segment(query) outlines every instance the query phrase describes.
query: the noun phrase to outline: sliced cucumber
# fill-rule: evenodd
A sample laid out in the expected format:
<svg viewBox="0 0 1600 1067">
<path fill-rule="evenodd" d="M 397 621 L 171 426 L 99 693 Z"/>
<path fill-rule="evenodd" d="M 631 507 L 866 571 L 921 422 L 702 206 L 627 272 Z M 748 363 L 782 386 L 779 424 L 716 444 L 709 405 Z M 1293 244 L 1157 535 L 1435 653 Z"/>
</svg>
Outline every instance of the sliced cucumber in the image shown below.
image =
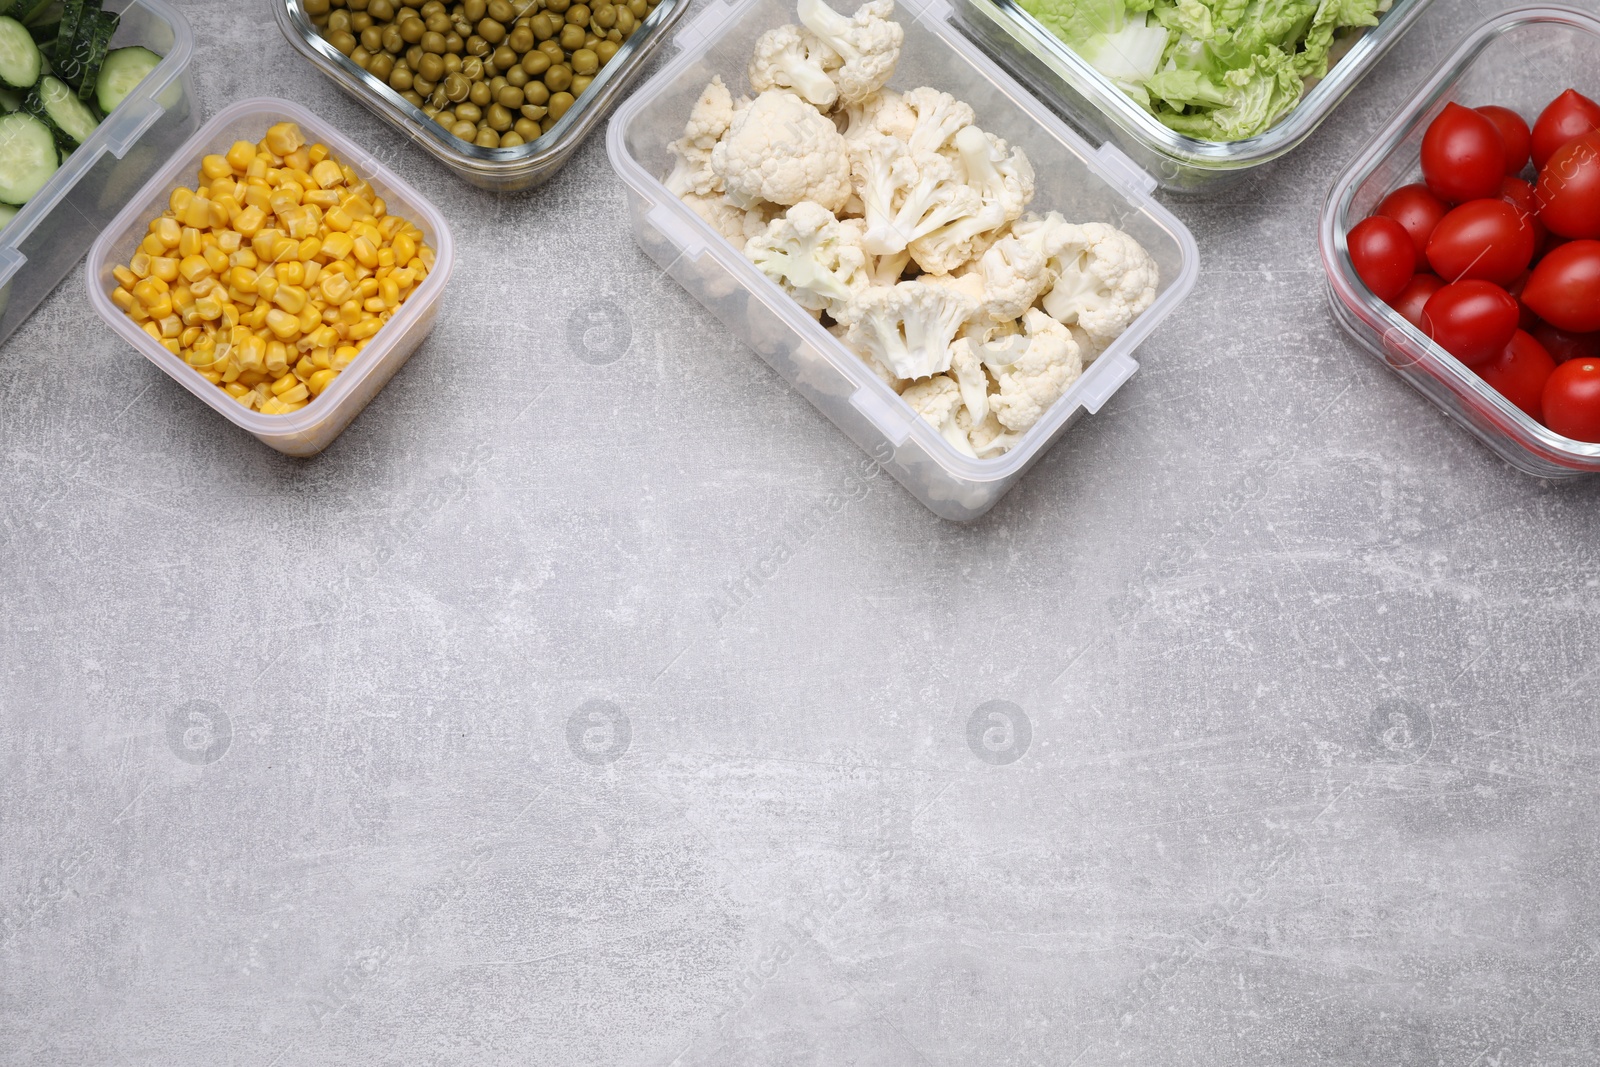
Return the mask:
<svg viewBox="0 0 1600 1067">
<path fill-rule="evenodd" d="M 42 56 L 28 31 L 22 24 L 11 18 L 0 17 L 0 84 L 7 88 L 25 91 L 37 83 L 42 69 Z"/>
<path fill-rule="evenodd" d="M 110 51 L 110 43 L 120 22 L 120 15 L 102 11 L 97 13 L 89 31 L 87 44 L 82 46 L 87 51 L 79 72 L 78 93 L 80 99 L 86 102 L 94 98 L 99 74 L 104 62 Z M 80 40 L 85 36 L 80 31 Z"/>
<path fill-rule="evenodd" d="M 63 36 L 58 42 L 50 63 L 58 76 L 76 88 L 81 87 L 91 60 L 95 60 L 98 71 L 97 54 L 101 60 L 120 17 L 99 11 L 94 0 L 88 0 L 88 4 L 76 26 L 70 45 L 65 44 L 65 24 L 62 30 Z"/>
<path fill-rule="evenodd" d="M 60 167 L 60 158 L 54 136 L 45 123 L 31 115 L 20 112 L 0 117 L 0 203 L 23 205 L 41 190 Z"/>
<path fill-rule="evenodd" d="M 58 36 L 60 25 L 58 20 L 43 24 L 29 25 L 30 34 L 42 51 L 48 53 L 53 51 L 53 44 Z"/>
<path fill-rule="evenodd" d="M 50 59 L 58 68 L 70 49 L 85 11 L 89 6 L 89 0 L 66 0 L 64 5 L 55 47 L 50 54 Z"/>
<path fill-rule="evenodd" d="M 102 112 L 108 115 L 160 64 L 162 58 L 146 48 L 134 46 L 115 50 L 109 53 L 101 67 L 96 83 L 97 102 Z"/>
<path fill-rule="evenodd" d="M 93 113 L 66 84 L 54 77 L 46 75 L 24 103 L 24 107 L 31 113 L 44 119 L 68 139 L 62 150 L 68 152 L 85 142 L 93 133 L 99 122 Z"/>
<path fill-rule="evenodd" d="M 0 204 L 0 231 L 14 219 L 21 209 L 11 205 Z"/>
</svg>

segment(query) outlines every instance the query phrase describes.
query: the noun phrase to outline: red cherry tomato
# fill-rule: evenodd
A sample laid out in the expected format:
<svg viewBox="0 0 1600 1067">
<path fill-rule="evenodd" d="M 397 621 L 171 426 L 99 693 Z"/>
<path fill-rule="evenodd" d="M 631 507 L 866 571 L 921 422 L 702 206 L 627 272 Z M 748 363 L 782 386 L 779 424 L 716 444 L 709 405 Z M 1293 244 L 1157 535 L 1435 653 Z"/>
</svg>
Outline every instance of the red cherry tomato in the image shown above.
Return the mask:
<svg viewBox="0 0 1600 1067">
<path fill-rule="evenodd" d="M 1424 329 L 1422 319 L 1423 309 L 1428 301 L 1445 283 L 1435 275 L 1424 273 L 1415 275 L 1397 297 L 1390 302 L 1395 311 L 1408 321 L 1420 329 Z"/>
<path fill-rule="evenodd" d="M 1558 365 L 1546 383 L 1543 396 L 1544 424 L 1557 433 L 1579 441 L 1600 443 L 1600 359 L 1579 358 Z"/>
<path fill-rule="evenodd" d="M 1525 120 L 1516 111 L 1496 105 L 1486 105 L 1475 109 L 1493 122 L 1500 133 L 1505 151 L 1505 174 L 1513 176 L 1519 174 L 1530 160 L 1531 131 Z"/>
<path fill-rule="evenodd" d="M 1555 152 L 1573 139 L 1600 128 L 1600 105 L 1570 88 L 1548 106 L 1538 118 L 1531 132 L 1530 151 L 1535 167 L 1542 170 L 1548 160 Z"/>
<path fill-rule="evenodd" d="M 1394 190 L 1379 205 L 1376 214 L 1394 219 L 1402 225 L 1410 235 L 1416 249 L 1418 270 L 1427 269 L 1426 245 L 1437 223 L 1450 211 L 1449 205 L 1437 197 L 1424 184 L 1410 184 Z"/>
<path fill-rule="evenodd" d="M 1536 197 L 1534 186 L 1521 178 L 1509 176 L 1503 180 L 1499 198 L 1517 208 L 1533 227 L 1535 235 L 1536 257 L 1542 249 L 1548 231 L 1538 217 L 1539 203 Z"/>
<path fill-rule="evenodd" d="M 1456 203 L 1497 196 L 1505 173 L 1505 149 L 1497 127 L 1491 120 L 1478 112 L 1451 102 L 1432 123 L 1424 136 L 1421 151 L 1421 164 L 1427 187 L 1445 201 Z"/>
<path fill-rule="evenodd" d="M 1468 366 L 1478 366 L 1498 356 L 1517 331 L 1520 311 L 1518 302 L 1502 288 L 1483 280 L 1465 280 L 1445 285 L 1428 300 L 1423 310 L 1423 330 L 1446 351 Z"/>
<path fill-rule="evenodd" d="M 1357 273 L 1378 298 L 1387 302 L 1397 296 L 1414 274 L 1415 250 L 1409 235 L 1398 222 L 1385 216 L 1372 216 L 1354 226 L 1346 237 L 1352 262 Z"/>
<path fill-rule="evenodd" d="M 1546 382 L 1556 367 L 1555 361 L 1535 338 L 1519 329 L 1499 355 L 1474 369 L 1481 377 L 1510 401 L 1536 421 L 1542 421 L 1542 400 Z"/>
<path fill-rule="evenodd" d="M 1518 208 L 1500 198 L 1471 201 L 1455 208 L 1440 221 L 1430 238 L 1426 255 L 1435 273 L 1446 280 L 1479 279 L 1508 287 L 1528 268 L 1535 250 L 1535 230 Z"/>
<path fill-rule="evenodd" d="M 1541 221 L 1554 233 L 1571 238 L 1600 238 L 1600 130 L 1578 138 L 1559 148 L 1549 159 L 1540 173 L 1535 192 Z"/>
<path fill-rule="evenodd" d="M 1558 364 L 1578 357 L 1600 359 L 1600 333 L 1574 333 L 1561 330 L 1545 322 L 1541 322 L 1531 331 L 1533 335 Z"/>
<path fill-rule="evenodd" d="M 1600 332 L 1600 240 L 1573 240 L 1546 254 L 1534 269 L 1524 290 L 1522 299 L 1539 317 L 1557 328 L 1574 333 Z"/>
</svg>

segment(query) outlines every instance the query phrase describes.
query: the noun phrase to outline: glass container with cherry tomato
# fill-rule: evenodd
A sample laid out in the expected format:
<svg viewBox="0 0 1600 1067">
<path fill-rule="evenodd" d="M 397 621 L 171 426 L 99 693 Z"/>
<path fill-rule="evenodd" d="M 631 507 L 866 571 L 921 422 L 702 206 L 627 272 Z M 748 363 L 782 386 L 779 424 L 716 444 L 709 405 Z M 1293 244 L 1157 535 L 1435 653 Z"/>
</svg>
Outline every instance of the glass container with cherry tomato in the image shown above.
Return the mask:
<svg viewBox="0 0 1600 1067">
<path fill-rule="evenodd" d="M 1474 31 L 1336 182 L 1322 213 L 1321 244 L 1335 314 L 1351 334 L 1515 466 L 1546 477 L 1600 471 L 1600 19 L 1575 11 L 1540 9 L 1495 16 Z M 1528 54 L 1550 61 L 1530 72 Z"/>
</svg>

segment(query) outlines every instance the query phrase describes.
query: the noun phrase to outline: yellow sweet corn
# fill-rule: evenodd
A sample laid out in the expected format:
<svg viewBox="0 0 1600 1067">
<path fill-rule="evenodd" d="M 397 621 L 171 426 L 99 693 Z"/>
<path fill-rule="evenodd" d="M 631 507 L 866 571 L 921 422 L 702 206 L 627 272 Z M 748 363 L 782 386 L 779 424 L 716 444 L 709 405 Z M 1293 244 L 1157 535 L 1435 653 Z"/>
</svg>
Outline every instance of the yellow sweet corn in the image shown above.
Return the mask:
<svg viewBox="0 0 1600 1067">
<path fill-rule="evenodd" d="M 128 264 L 114 267 L 111 300 L 156 341 L 242 405 L 271 415 L 296 411 L 314 401 L 360 354 L 435 264 L 419 228 L 388 213 L 388 206 L 358 174 L 332 157 L 324 145 L 308 144 L 295 123 L 278 123 L 256 144 L 238 140 L 225 153 L 208 155 L 199 162 L 196 187 L 173 189 L 165 212 L 152 220 Z"/>
</svg>

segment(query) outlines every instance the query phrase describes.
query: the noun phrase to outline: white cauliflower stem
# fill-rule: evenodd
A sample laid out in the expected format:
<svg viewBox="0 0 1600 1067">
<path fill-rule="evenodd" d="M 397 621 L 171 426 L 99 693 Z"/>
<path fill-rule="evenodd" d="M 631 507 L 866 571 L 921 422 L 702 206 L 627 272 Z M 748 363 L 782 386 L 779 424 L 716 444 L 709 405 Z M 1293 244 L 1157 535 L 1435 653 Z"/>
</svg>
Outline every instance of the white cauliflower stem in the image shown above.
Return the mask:
<svg viewBox="0 0 1600 1067">
<path fill-rule="evenodd" d="M 712 152 L 711 166 L 723 183 L 729 200 L 744 208 L 759 200 L 788 206 L 809 199 L 834 212 L 842 208 L 851 194 L 850 161 L 845 141 L 833 123 L 792 91 L 770 90 L 759 95 L 748 109 L 735 113 L 730 128 Z"/>
<path fill-rule="evenodd" d="M 811 310 L 828 310 L 845 305 L 855 294 L 866 288 L 865 256 L 859 246 L 860 234 L 858 223 L 841 224 L 828 210 L 804 200 L 768 226 L 765 232 L 751 238 L 745 247 L 746 255 L 769 277 L 780 284 L 801 305 Z"/>
<path fill-rule="evenodd" d="M 822 110 L 830 109 L 838 98 L 838 90 L 828 72 L 841 64 L 840 56 L 812 34 L 798 26 L 787 24 L 768 31 L 758 38 L 747 72 L 752 89 L 759 93 L 775 88 L 792 89 L 810 103 Z"/>
<path fill-rule="evenodd" d="M 721 190 L 722 183 L 713 170 L 711 164 L 712 149 L 728 129 L 733 117 L 733 104 L 731 95 L 718 76 L 708 84 L 692 109 L 682 137 L 668 146 L 674 157 L 674 167 L 665 184 L 676 195 L 681 197 L 690 193 L 705 196 Z"/>
<path fill-rule="evenodd" d="M 904 31 L 892 18 L 894 7 L 893 0 L 870 0 L 857 9 L 853 16 L 844 16 L 833 10 L 822 0 L 798 0 L 798 15 L 802 24 L 832 49 L 842 60 L 841 66 L 832 73 L 841 101 L 847 105 L 861 101 L 881 88 L 893 74 L 904 38 Z"/>
<path fill-rule="evenodd" d="M 852 346 L 869 351 L 899 378 L 916 379 L 945 372 L 951 364 L 951 344 L 967 319 L 977 310 L 977 300 L 955 288 L 910 281 L 868 288 L 841 310 L 840 319 L 849 325 L 847 336 Z"/>
</svg>

